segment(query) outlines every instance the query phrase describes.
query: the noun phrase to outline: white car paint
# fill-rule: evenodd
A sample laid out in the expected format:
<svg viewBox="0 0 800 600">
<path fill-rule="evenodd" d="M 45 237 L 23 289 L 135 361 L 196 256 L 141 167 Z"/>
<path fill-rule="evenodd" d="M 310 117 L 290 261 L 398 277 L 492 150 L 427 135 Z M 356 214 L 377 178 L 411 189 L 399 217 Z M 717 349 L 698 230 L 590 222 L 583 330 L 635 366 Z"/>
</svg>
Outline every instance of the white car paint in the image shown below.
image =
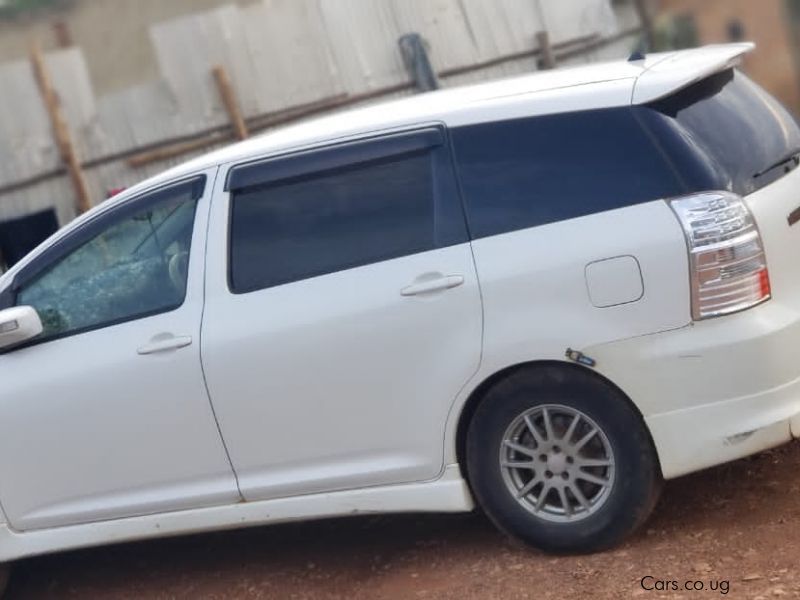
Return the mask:
<svg viewBox="0 0 800 600">
<path fill-rule="evenodd" d="M 644 284 L 640 264 L 634 256 L 627 255 L 593 261 L 586 266 L 585 271 L 587 290 L 593 306 L 597 308 L 606 308 L 636 302 L 644 296 Z"/>
<path fill-rule="evenodd" d="M 680 329 L 692 322 L 687 300 L 689 296 L 689 279 L 684 237 L 679 224 L 664 201 L 656 201 L 632 207 L 600 213 L 537 228 L 535 235 L 526 230 L 475 240 L 473 246 L 484 302 L 484 341 L 481 368 L 455 404 L 448 421 L 446 443 L 446 462 L 454 462 L 460 409 L 474 389 L 491 375 L 511 366 L 536 360 L 562 361 L 567 348 L 589 348 L 615 340 L 634 339 L 650 333 Z M 600 309 L 592 306 L 585 280 L 585 267 L 596 260 L 634 254 L 641 266 L 644 295 L 636 302 Z M 597 369 L 602 373 L 607 361 L 600 359 Z M 628 371 L 624 361 L 620 361 L 621 369 Z"/>
<path fill-rule="evenodd" d="M 692 84 L 710 75 L 737 65 L 741 56 L 755 49 L 754 43 L 745 42 L 734 44 L 725 44 L 714 46 L 707 46 L 694 52 L 669 53 L 648 55 L 648 60 L 644 61 L 645 76 L 637 78 L 631 100 L 633 104 L 643 104 L 651 102 Z"/>
<path fill-rule="evenodd" d="M 222 168 L 209 236 L 203 343 L 203 365 L 219 423 L 246 501 L 328 491 L 435 479 L 443 472 L 442 431 L 452 401 L 478 368 L 481 350 L 481 299 L 469 243 L 387 261 L 237 296 L 228 292 L 227 269 L 229 194 L 223 191 L 226 167 Z M 401 290 L 432 275 L 461 277 L 464 282 L 455 288 L 407 298 Z M 299 359 L 304 366 L 301 374 L 295 367 Z"/>
<path fill-rule="evenodd" d="M 452 465 L 437 481 L 377 487 L 252 502 L 244 502 L 198 509 L 177 511 L 71 526 L 44 529 L 23 533 L 7 527 L 0 527 L 0 561 L 11 561 L 22 557 L 95 546 L 191 533 L 205 532 L 314 519 L 397 512 L 467 512 L 474 508 L 470 494 L 457 466 Z"/>
<path fill-rule="evenodd" d="M 0 278 L 0 289 L 47 247 L 93 218 L 142 192 L 202 172 L 211 179 L 195 227 L 187 301 L 180 311 L 93 332 L 91 344 L 72 338 L 0 356 L 0 502 L 8 522 L 0 527 L 0 560 L 111 542 L 255 524 L 366 512 L 469 510 L 473 504 L 458 467 L 457 436 L 461 411 L 474 390 L 489 377 L 509 367 L 534 360 L 562 361 L 566 347 L 579 348 L 597 360 L 596 370 L 625 392 L 643 415 L 653 437 L 665 476 L 671 477 L 775 445 L 798 433 L 800 374 L 790 357 L 800 335 L 799 284 L 791 258 L 769 248 L 797 248 L 797 233 L 778 226 L 793 202 L 798 173 L 747 199 L 765 236 L 775 299 L 748 312 L 698 324 L 691 321 L 685 239 L 667 203 L 658 201 L 492 237 L 235 298 L 226 290 L 227 197 L 222 184 L 229 167 L 244 161 L 432 123 L 451 126 L 563 111 L 625 105 L 659 97 L 729 65 L 750 46 L 736 45 L 654 56 L 638 61 L 555 71 L 508 81 L 437 93 L 308 122 L 205 156 L 133 188 L 77 220 Z M 587 277 L 587 266 L 632 256 L 641 271 L 641 297 L 631 291 L 618 302 L 593 302 L 593 291 L 613 300 L 613 291 Z M 464 283 L 443 296 L 405 298 L 400 291 L 429 272 L 463 278 Z M 192 337 L 192 344 L 176 354 L 140 356 L 136 349 L 164 334 Z M 100 478 L 92 468 L 113 460 L 114 476 Z M 337 407 L 327 404 L 331 388 L 337 388 Z M 296 369 L 299 355 L 312 368 Z M 433 375 L 421 368 L 432 363 L 439 367 Z"/>
<path fill-rule="evenodd" d="M 11 527 L 20 531 L 64 526 L 142 514 L 196 508 L 236 502 L 241 498 L 210 405 L 200 366 L 200 321 L 203 308 L 203 252 L 192 252 L 187 298 L 183 306 L 175 311 L 19 350 L 0 357 L 0 379 L 3 383 L 0 410 L 0 502 Z M 180 352 L 139 356 L 137 349 L 164 335 L 190 336 L 194 343 Z M 208 220 L 211 192 L 210 188 L 200 203 L 195 224 L 195 240 L 199 249 Z M 215 169 L 206 173 L 213 182 Z"/>
<path fill-rule="evenodd" d="M 742 457 L 787 441 L 800 435 L 800 370 L 797 359 L 797 348 L 800 341 L 800 281 L 797 258 L 800 247 L 800 228 L 787 226 L 786 216 L 798 207 L 797 189 L 800 184 L 800 171 L 796 171 L 745 198 L 762 232 L 769 264 L 773 299 L 759 307 L 720 319 L 701 321 L 673 331 L 591 346 L 584 351 L 598 360 L 599 370 L 633 399 L 644 416 L 658 451 L 663 474 L 669 478 Z"/>
<path fill-rule="evenodd" d="M 43 326 L 40 317 L 36 311 L 30 307 L 23 306 L 11 308 L 3 312 L 3 317 L 0 321 L 0 347 L 10 347 L 35 337 L 43 332 Z"/>
</svg>

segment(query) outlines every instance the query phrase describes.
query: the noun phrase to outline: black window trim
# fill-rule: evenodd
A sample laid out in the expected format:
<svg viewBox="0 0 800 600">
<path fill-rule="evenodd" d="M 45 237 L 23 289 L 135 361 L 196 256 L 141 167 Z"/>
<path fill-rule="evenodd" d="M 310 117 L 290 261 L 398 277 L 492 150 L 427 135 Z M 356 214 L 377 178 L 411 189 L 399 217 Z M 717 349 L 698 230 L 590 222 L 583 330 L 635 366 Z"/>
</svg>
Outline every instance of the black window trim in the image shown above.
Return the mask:
<svg viewBox="0 0 800 600">
<path fill-rule="evenodd" d="M 440 158 L 446 161 L 451 172 L 453 189 L 464 230 L 463 243 L 469 243 L 470 237 L 459 180 L 453 158 L 448 130 L 445 123 L 419 123 L 415 128 L 368 133 L 355 139 L 331 140 L 322 145 L 235 164 L 229 168 L 223 192 L 228 192 L 226 260 L 226 282 L 230 295 L 246 295 L 271 288 L 259 288 L 251 290 L 237 290 L 233 284 L 233 203 L 235 193 L 249 188 L 272 184 L 306 175 L 322 173 L 344 167 L 355 167 L 373 162 L 436 149 L 441 147 L 446 150 Z M 303 158 L 309 159 L 301 167 L 281 169 L 280 162 L 293 162 Z M 237 177 L 234 172 L 241 169 L 241 174 Z M 276 169 L 271 174 L 269 168 Z"/>
<path fill-rule="evenodd" d="M 445 144 L 444 125 L 432 124 L 415 129 L 374 134 L 348 141 L 342 141 L 285 154 L 275 155 L 235 165 L 229 169 L 223 191 L 232 192 L 267 184 L 273 184 L 283 180 L 326 171 L 434 148 Z"/>
<path fill-rule="evenodd" d="M 22 269 L 0 295 L 0 310 L 15 306 L 20 289 L 61 261 L 65 257 L 93 239 L 113 224 L 161 202 L 174 190 L 188 184 L 193 186 L 191 199 L 196 203 L 194 217 L 196 223 L 197 207 L 206 191 L 208 178 L 205 174 L 188 176 L 144 191 L 101 213 L 84 223 L 48 248 L 35 258 Z M 187 292 L 180 303 L 134 315 L 42 338 L 36 338 L 25 343 L 0 350 L 0 355 L 59 340 L 174 311 L 180 308 L 185 303 Z"/>
</svg>

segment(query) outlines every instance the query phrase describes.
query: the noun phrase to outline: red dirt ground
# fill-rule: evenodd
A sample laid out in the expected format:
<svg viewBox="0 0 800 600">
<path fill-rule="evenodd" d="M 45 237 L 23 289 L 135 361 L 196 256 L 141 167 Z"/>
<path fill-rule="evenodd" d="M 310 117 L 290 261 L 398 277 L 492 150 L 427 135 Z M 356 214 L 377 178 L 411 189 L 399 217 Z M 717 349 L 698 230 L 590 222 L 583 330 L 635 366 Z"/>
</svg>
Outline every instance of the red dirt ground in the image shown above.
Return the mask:
<svg viewBox="0 0 800 600">
<path fill-rule="evenodd" d="M 286 525 L 133 544 L 63 554 L 24 561 L 16 565 L 6 597 L 10 599 L 45 598 L 113 599 L 234 598 L 326 599 L 423 598 L 471 599 L 504 597 L 537 599 L 642 598 L 800 598 L 800 442 L 758 456 L 668 483 L 653 517 L 639 533 L 618 549 L 591 556 L 553 558 L 506 541 L 481 515 L 414 515 L 369 517 Z M 678 591 L 644 590 L 639 582 L 644 576 L 677 581 Z M 705 591 L 683 590 L 686 581 L 703 581 Z M 718 590 L 707 589 L 714 582 Z"/>
</svg>

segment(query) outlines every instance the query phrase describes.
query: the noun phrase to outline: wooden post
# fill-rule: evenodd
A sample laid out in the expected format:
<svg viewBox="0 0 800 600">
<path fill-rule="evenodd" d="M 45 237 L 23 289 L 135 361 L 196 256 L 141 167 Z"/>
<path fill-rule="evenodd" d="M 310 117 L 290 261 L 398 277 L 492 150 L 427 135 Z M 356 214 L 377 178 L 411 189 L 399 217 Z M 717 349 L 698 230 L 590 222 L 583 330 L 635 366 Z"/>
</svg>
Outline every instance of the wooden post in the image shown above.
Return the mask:
<svg viewBox="0 0 800 600">
<path fill-rule="evenodd" d="M 54 88 L 40 47 L 34 43 L 31 47 L 30 57 L 33 70 L 47 111 L 51 122 L 54 137 L 62 159 L 68 170 L 76 195 L 76 208 L 79 215 L 92 207 L 88 186 L 79 160 L 76 154 L 71 135 L 56 92 Z"/>
<path fill-rule="evenodd" d="M 215 143 L 226 142 L 230 142 L 230 134 L 225 135 L 213 134 L 199 139 L 170 145 L 162 148 L 158 148 L 137 154 L 128 159 L 128 165 L 135 168 L 139 168 L 152 163 L 169 159 L 178 156 L 206 148 Z"/>
<path fill-rule="evenodd" d="M 234 129 L 236 136 L 240 141 L 249 138 L 249 132 L 241 111 L 235 92 L 225 69 L 221 66 L 215 66 L 212 71 L 220 94 Z"/>
<path fill-rule="evenodd" d="M 536 33 L 536 38 L 540 54 L 540 68 L 545 69 L 554 69 L 557 65 L 555 55 L 550 40 L 548 31 L 540 31 Z"/>
</svg>

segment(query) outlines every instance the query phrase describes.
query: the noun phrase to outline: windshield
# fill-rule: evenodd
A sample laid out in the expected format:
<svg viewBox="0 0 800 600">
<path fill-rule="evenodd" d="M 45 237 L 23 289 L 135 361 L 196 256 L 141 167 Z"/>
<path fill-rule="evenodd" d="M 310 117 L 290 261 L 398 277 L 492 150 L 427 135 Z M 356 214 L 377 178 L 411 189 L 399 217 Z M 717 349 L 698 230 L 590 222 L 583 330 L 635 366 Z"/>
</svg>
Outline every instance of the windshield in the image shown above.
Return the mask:
<svg viewBox="0 0 800 600">
<path fill-rule="evenodd" d="M 648 110 L 656 112 L 672 130 L 669 135 L 657 135 L 668 155 L 676 163 L 684 162 L 687 148 L 701 162 L 687 169 L 678 168 L 689 179 L 688 186 L 693 189 L 727 189 L 744 196 L 774 181 L 797 165 L 791 158 L 800 151 L 800 131 L 796 122 L 783 106 L 761 88 L 740 72 L 729 70 L 704 80 L 673 95 L 649 105 Z"/>
</svg>

